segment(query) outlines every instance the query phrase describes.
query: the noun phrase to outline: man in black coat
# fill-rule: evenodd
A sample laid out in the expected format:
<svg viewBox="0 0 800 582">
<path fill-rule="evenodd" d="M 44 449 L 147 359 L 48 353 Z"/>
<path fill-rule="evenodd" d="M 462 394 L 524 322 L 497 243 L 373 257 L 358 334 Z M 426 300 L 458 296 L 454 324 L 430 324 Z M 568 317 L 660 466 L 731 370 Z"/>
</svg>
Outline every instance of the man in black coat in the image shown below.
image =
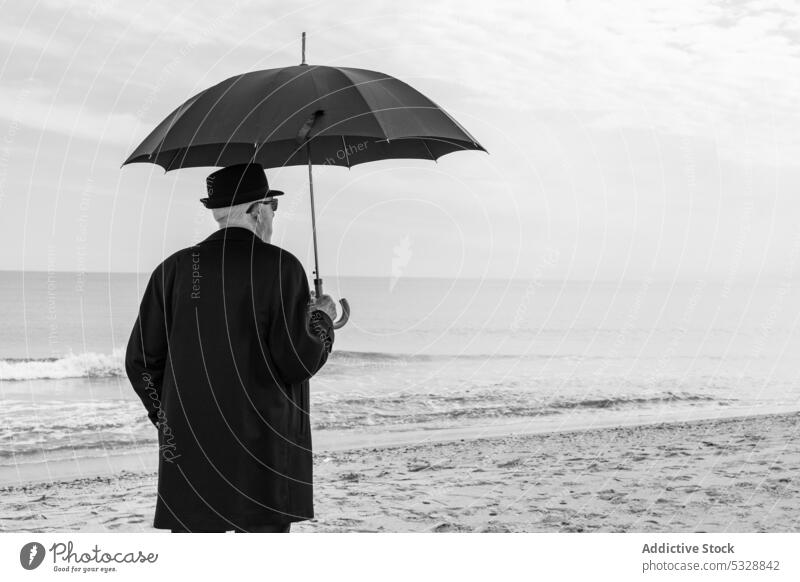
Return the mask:
<svg viewBox="0 0 800 582">
<path fill-rule="evenodd" d="M 262 167 L 256 164 L 244 164 L 221 169 L 207 178 L 208 198 L 201 200 L 213 213 L 222 228 L 200 243 L 171 255 L 152 272 L 127 348 L 126 373 L 158 431 L 160 458 L 154 527 L 175 531 L 289 531 L 289 523 L 313 518 L 312 451 L 309 416 L 309 379 L 325 364 L 334 339 L 335 303 L 326 295 L 312 302 L 304 268 L 295 256 L 269 243 L 279 191 L 270 190 Z"/>
</svg>

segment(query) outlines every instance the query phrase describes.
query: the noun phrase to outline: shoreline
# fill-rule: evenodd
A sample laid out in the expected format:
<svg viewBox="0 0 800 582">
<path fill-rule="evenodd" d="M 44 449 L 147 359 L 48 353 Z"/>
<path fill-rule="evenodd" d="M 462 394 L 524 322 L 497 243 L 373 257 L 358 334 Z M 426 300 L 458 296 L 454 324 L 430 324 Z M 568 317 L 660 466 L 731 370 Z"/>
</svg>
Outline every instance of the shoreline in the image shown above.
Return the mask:
<svg viewBox="0 0 800 582">
<path fill-rule="evenodd" d="M 716 409 L 717 415 L 711 415 L 708 409 L 674 411 L 661 415 L 656 419 L 644 417 L 633 418 L 610 415 L 603 417 L 575 415 L 570 418 L 525 418 L 483 425 L 479 424 L 445 428 L 417 427 L 406 425 L 390 428 L 379 434 L 356 431 L 312 431 L 314 453 L 319 454 L 362 449 L 389 448 L 429 443 L 445 443 L 464 440 L 476 440 L 507 437 L 579 432 L 629 427 L 702 422 L 706 421 L 792 414 L 800 411 L 766 407 L 754 414 L 738 409 Z M 151 446 L 134 448 L 102 454 L 21 462 L 14 465 L 0 465 L 0 489 L 42 482 L 112 475 L 125 471 L 144 473 L 158 471 L 158 444 L 154 441 Z"/>
<path fill-rule="evenodd" d="M 800 527 L 800 477 L 800 411 L 586 429 L 432 441 L 386 446 L 376 446 L 315 452 L 315 519 L 294 524 L 294 532 L 395 531 L 797 531 Z M 6 508 L 0 520 L 1 531 L 95 531 L 162 532 L 151 527 L 158 473 L 122 469 L 118 474 L 2 487 Z"/>
</svg>

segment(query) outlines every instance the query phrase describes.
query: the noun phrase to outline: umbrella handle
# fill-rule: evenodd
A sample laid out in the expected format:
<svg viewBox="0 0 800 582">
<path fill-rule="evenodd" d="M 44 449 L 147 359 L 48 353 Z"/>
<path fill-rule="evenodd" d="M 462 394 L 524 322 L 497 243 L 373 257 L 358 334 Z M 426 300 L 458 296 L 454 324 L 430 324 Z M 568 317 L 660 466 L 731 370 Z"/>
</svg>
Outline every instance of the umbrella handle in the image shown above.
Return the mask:
<svg viewBox="0 0 800 582">
<path fill-rule="evenodd" d="M 349 302 L 345 298 L 341 298 L 340 301 L 341 311 L 341 315 L 339 319 L 335 321 L 333 325 L 334 329 L 338 329 L 344 326 L 348 322 L 350 314 L 350 309 Z"/>
<path fill-rule="evenodd" d="M 340 298 L 341 315 L 333 324 L 334 329 L 338 329 L 344 326 L 348 322 L 350 314 L 350 309 L 349 302 L 344 298 Z M 323 283 L 321 278 L 315 278 L 314 281 L 315 297 L 318 298 L 323 295 Z"/>
</svg>

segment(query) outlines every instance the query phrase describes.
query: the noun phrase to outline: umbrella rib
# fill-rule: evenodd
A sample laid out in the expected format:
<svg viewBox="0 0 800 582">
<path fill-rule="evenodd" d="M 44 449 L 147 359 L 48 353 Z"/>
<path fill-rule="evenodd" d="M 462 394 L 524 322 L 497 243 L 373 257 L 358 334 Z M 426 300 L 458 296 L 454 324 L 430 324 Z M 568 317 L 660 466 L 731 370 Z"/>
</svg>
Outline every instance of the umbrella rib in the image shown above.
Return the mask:
<svg viewBox="0 0 800 582">
<path fill-rule="evenodd" d="M 195 104 L 210 89 L 205 89 L 189 100 L 192 102 L 185 103 L 175 111 L 173 118 L 165 130 L 163 135 L 158 144 L 149 155 L 153 155 L 154 152 L 157 160 L 163 148 L 166 140 L 172 130 L 180 120 Z M 175 161 L 174 158 L 170 160 L 170 164 Z"/>
<path fill-rule="evenodd" d="M 366 111 L 370 112 L 374 121 L 387 140 L 390 139 L 386 129 L 375 114 L 373 109 L 359 89 L 360 83 L 354 82 L 340 67 L 333 67 L 333 69 L 343 76 L 348 81 L 350 85 L 348 88 L 352 88 L 366 107 Z M 370 83 L 376 82 L 375 80 L 371 80 Z"/>
<path fill-rule="evenodd" d="M 185 150 L 188 155 L 188 148 L 178 148 L 174 150 L 171 157 L 169 161 L 165 167 L 165 171 L 168 171 L 172 169 L 177 169 L 172 167 L 176 160 L 180 154 L 180 152 Z"/>
<path fill-rule="evenodd" d="M 433 155 L 429 148 L 425 139 L 421 139 L 421 140 L 432 160 L 438 163 L 436 159 Z"/>
<path fill-rule="evenodd" d="M 343 146 L 343 150 L 345 154 L 346 160 L 346 164 L 348 168 L 349 169 L 350 169 L 350 165 L 348 152 L 347 151 L 347 147 L 344 135 L 341 135 Z"/>
</svg>

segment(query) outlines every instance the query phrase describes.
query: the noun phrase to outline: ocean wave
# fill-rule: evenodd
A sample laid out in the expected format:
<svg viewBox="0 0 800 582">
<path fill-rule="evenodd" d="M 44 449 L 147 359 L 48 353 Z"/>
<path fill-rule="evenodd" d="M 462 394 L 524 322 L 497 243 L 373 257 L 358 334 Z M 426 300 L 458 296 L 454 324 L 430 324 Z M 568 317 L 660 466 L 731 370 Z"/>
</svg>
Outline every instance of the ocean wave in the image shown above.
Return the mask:
<svg viewBox="0 0 800 582">
<path fill-rule="evenodd" d="M 93 378 L 117 377 L 124 376 L 124 353 L 122 349 L 118 349 L 110 354 L 103 354 L 91 352 L 72 354 L 58 358 L 28 359 L 14 359 L 0 360 L 0 381 L 18 381 L 40 379 Z"/>
<path fill-rule="evenodd" d="M 607 409 L 611 410 L 644 409 L 662 405 L 690 405 L 724 403 L 728 400 L 700 394 L 664 392 L 645 396 L 620 396 L 609 398 L 565 398 L 547 399 L 528 392 L 506 391 L 481 391 L 466 393 L 440 394 L 405 394 L 388 397 L 358 398 L 348 398 L 318 404 L 314 411 L 312 425 L 315 429 L 346 429 L 370 426 L 437 423 L 449 423 L 464 419 L 488 419 L 537 417 L 563 414 L 577 410 Z"/>
<path fill-rule="evenodd" d="M 423 354 L 335 350 L 329 357 L 324 373 L 335 375 L 347 375 L 356 370 L 385 369 L 413 369 L 418 366 L 422 369 L 431 365 L 482 363 L 489 361 L 524 361 L 529 362 L 537 360 L 549 361 L 553 360 L 579 363 L 584 360 L 606 360 L 615 359 L 596 356 L 591 357 L 577 354 Z M 26 359 L 8 359 L 0 360 L 0 381 L 13 381 L 79 378 L 98 378 L 125 377 L 124 362 L 124 349 L 118 349 L 110 354 L 89 352 L 54 358 Z"/>
<path fill-rule="evenodd" d="M 569 400 L 552 404 L 550 406 L 556 409 L 577 409 L 582 408 L 593 409 L 612 408 L 622 406 L 642 406 L 662 404 L 682 402 L 707 402 L 721 400 L 710 396 L 687 393 L 682 394 L 678 393 L 667 392 L 661 395 L 646 397 L 638 397 L 630 396 L 626 397 L 606 398 L 584 399 L 571 401 Z"/>
<path fill-rule="evenodd" d="M 23 461 L 26 457 L 47 455 L 48 460 L 55 460 L 61 457 L 68 458 L 90 456 L 85 453 L 89 451 L 95 451 L 97 455 L 108 454 L 118 454 L 127 450 L 139 448 L 146 446 L 159 445 L 156 438 L 143 438 L 139 439 L 131 438 L 124 438 L 112 439 L 108 438 L 95 441 L 59 441 L 47 445 L 19 446 L 14 450 L 0 450 L 0 466 L 14 465 L 14 461 L 21 462 L 29 462 L 31 460 Z"/>
<path fill-rule="evenodd" d="M 664 391 L 647 394 L 614 395 L 606 398 L 599 395 L 569 397 L 511 390 L 470 390 L 440 394 L 398 393 L 383 396 L 330 395 L 312 400 L 311 423 L 313 430 L 381 430 L 392 426 L 427 425 L 433 427 L 456 426 L 463 422 L 486 420 L 532 418 L 585 413 L 652 409 L 656 407 L 699 406 L 730 404 L 730 400 L 697 393 Z M 10 401 L 0 415 L 0 466 L 15 462 L 16 456 L 40 455 L 73 451 L 80 456 L 86 454 L 77 451 L 102 450 L 111 451 L 157 443 L 157 436 L 138 400 L 116 400 L 99 402 L 54 402 L 44 410 L 44 402 L 33 406 L 27 401 Z"/>
<path fill-rule="evenodd" d="M 92 378 L 124 377 L 124 349 L 117 349 L 111 355 L 91 352 L 69 355 L 57 358 L 25 359 L 10 359 L 0 360 L 0 381 L 18 381 L 42 379 Z M 410 365 L 414 363 L 430 362 L 463 358 L 471 358 L 509 357 L 507 356 L 488 356 L 423 355 L 392 353 L 349 351 L 338 350 L 332 353 L 329 360 L 331 367 L 338 369 L 399 366 Z"/>
</svg>

